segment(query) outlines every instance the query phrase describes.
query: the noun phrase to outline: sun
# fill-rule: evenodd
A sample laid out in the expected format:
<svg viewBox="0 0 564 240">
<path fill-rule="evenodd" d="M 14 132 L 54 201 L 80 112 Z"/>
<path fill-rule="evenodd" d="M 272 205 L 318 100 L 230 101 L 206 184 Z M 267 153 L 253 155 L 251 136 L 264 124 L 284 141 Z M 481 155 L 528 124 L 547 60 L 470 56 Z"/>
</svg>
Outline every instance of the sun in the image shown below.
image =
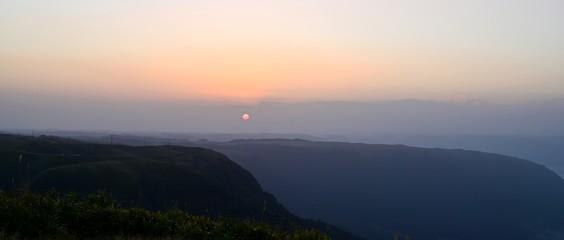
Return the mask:
<svg viewBox="0 0 564 240">
<path fill-rule="evenodd" d="M 250 119 L 250 115 L 246 113 L 242 114 L 241 118 L 245 121 L 248 121 Z"/>
</svg>

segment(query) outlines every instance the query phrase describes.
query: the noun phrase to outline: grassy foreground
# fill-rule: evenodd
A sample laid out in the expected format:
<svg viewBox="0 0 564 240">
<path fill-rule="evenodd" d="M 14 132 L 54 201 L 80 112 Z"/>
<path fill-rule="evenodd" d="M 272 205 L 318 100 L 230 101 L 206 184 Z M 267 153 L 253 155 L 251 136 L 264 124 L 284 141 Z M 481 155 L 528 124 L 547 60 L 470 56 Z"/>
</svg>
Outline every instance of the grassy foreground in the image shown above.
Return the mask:
<svg viewBox="0 0 564 240">
<path fill-rule="evenodd" d="M 222 240 L 241 239 L 252 240 L 256 239 L 289 240 L 305 239 L 310 240 L 328 240 L 326 236 L 312 230 L 298 230 L 292 233 L 284 232 L 275 230 L 266 224 L 255 223 L 251 221 L 226 218 L 215 219 L 199 216 L 193 216 L 183 211 L 175 210 L 164 212 L 153 212 L 140 208 L 120 208 L 108 195 L 101 193 L 92 195 L 86 199 L 81 199 L 75 194 L 60 196 L 54 193 L 44 195 L 25 191 L 19 192 L 8 192 L 0 191 L 0 238 L 25 239 L 31 238 L 52 239 L 82 239 L 86 238 L 119 239 L 197 239 Z"/>
</svg>

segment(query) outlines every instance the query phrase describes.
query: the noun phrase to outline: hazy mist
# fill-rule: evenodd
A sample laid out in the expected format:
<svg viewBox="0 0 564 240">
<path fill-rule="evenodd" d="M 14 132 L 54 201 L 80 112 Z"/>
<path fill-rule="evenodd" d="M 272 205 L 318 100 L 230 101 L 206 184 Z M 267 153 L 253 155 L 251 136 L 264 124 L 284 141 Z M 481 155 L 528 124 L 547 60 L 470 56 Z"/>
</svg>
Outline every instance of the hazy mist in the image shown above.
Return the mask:
<svg viewBox="0 0 564 240">
<path fill-rule="evenodd" d="M 3 95 L 0 99 L 0 121 L 4 129 L 48 129 L 73 130 L 149 131 L 202 132 L 245 133 L 299 133 L 321 135 L 342 134 L 347 135 L 377 133 L 444 134 L 505 134 L 538 135 L 564 135 L 562 121 L 564 117 L 564 100 L 560 99 L 512 104 L 497 104 L 474 101 L 457 102 L 453 101 L 440 102 L 436 101 L 410 100 L 370 102 L 262 102 L 255 104 L 218 103 L 192 102 L 83 100 L 15 95 L 9 96 Z M 244 112 L 251 115 L 250 121 L 242 121 L 241 116 Z"/>
</svg>

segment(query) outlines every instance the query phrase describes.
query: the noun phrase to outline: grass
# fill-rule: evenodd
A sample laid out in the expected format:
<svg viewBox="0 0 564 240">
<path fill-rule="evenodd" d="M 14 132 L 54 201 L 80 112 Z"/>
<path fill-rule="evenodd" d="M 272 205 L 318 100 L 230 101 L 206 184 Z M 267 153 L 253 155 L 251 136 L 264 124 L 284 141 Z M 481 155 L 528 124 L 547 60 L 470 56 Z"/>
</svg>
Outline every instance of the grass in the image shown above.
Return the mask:
<svg viewBox="0 0 564 240">
<path fill-rule="evenodd" d="M 81 199 L 75 194 L 69 194 L 61 196 L 53 192 L 48 194 L 42 194 L 25 191 L 15 192 L 8 192 L 0 191 L 0 239 L 142 239 L 167 239 L 244 240 L 296 240 L 300 239 L 309 240 L 327 240 L 328 237 L 314 230 L 300 229 L 291 233 L 275 230 L 267 224 L 244 220 L 229 218 L 212 219 L 207 217 L 191 215 L 181 210 L 173 210 L 162 212 L 154 212 L 139 208 L 123 208 L 116 205 L 112 198 L 103 193 L 94 194 L 85 199 Z"/>
</svg>

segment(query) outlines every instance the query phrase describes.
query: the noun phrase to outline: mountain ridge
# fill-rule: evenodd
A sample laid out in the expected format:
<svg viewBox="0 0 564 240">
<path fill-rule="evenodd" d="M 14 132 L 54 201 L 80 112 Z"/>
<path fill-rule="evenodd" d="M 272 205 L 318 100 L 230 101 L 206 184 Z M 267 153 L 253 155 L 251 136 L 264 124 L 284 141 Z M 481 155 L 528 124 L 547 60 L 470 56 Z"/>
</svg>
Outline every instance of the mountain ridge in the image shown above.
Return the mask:
<svg viewBox="0 0 564 240">
<path fill-rule="evenodd" d="M 224 155 L 209 149 L 194 147 L 168 146 L 157 146 L 137 147 L 121 145 L 106 145 L 86 143 L 70 139 L 50 137 L 26 137 L 10 135 L 0 135 L 0 184 L 4 189 L 13 190 L 24 188 L 44 192 L 54 189 L 63 193 L 73 191 L 85 196 L 102 189 L 110 193 L 125 206 L 139 206 L 152 210 L 165 210 L 178 207 L 193 214 L 215 217 L 230 216 L 268 222 L 281 230 L 290 231 L 300 227 L 309 228 L 313 227 L 327 233 L 335 239 L 360 239 L 333 226 L 317 221 L 301 219 L 291 213 L 277 201 L 273 195 L 263 191 L 260 185 L 249 172 L 230 160 Z"/>
<path fill-rule="evenodd" d="M 223 143 L 210 143 L 201 145 L 222 152 L 254 174 L 267 190 L 272 192 L 291 210 L 304 216 L 315 217 L 337 225 L 341 225 L 369 239 L 378 239 L 386 229 L 397 229 L 420 239 L 533 239 L 547 231 L 564 232 L 564 180 L 544 166 L 533 162 L 504 155 L 457 149 L 421 148 L 398 145 L 327 142 L 296 140 L 265 139 L 259 140 L 239 140 Z M 314 204 L 316 208 L 303 204 L 303 198 Z"/>
</svg>

